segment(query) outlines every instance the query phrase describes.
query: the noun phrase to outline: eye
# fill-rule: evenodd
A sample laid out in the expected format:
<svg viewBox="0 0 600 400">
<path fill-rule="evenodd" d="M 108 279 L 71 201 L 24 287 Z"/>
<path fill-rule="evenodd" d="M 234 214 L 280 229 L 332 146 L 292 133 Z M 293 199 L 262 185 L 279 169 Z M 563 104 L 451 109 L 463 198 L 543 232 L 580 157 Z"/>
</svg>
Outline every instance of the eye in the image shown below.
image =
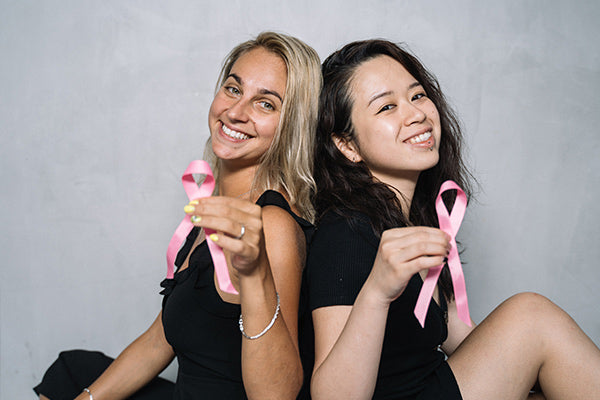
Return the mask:
<svg viewBox="0 0 600 400">
<path fill-rule="evenodd" d="M 428 96 L 426 94 L 425 92 L 420 92 L 416 94 L 411 98 L 411 101 L 415 101 Z"/>
<path fill-rule="evenodd" d="M 233 86 L 224 86 L 224 90 L 228 92 L 233 95 L 239 95 L 241 92 L 237 87 Z"/>
<path fill-rule="evenodd" d="M 393 109 L 396 106 L 393 104 L 386 104 L 378 110 L 376 114 L 379 114 L 386 111 Z"/>
<path fill-rule="evenodd" d="M 259 102 L 259 105 L 266 110 L 271 111 L 275 110 L 275 109 L 274 105 L 267 101 L 263 101 L 265 100 Z"/>
</svg>

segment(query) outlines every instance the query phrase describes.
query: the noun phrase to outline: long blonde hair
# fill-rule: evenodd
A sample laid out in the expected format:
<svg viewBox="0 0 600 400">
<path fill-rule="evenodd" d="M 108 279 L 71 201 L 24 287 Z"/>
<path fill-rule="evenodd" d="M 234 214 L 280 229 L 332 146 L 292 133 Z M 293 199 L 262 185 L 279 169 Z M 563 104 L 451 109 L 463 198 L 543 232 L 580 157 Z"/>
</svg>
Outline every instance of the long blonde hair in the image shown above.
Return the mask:
<svg viewBox="0 0 600 400">
<path fill-rule="evenodd" d="M 252 184 L 252 190 L 261 193 L 268 189 L 283 191 L 289 198 L 291 204 L 297 208 L 302 217 L 313 222 L 315 213 L 310 199 L 316 188 L 313 176 L 313 148 L 318 112 L 318 100 L 322 82 L 319 57 L 315 50 L 297 38 L 274 32 L 262 32 L 255 39 L 239 44 L 227 55 L 220 73 L 216 90 L 220 89 L 230 72 L 234 64 L 242 55 L 256 48 L 263 48 L 280 57 L 285 62 L 287 70 L 286 89 L 279 123 L 271 145 L 262 157 Z M 205 148 L 205 158 L 211 162 L 217 182 L 219 178 L 220 161 L 213 152 L 210 137 Z"/>
</svg>

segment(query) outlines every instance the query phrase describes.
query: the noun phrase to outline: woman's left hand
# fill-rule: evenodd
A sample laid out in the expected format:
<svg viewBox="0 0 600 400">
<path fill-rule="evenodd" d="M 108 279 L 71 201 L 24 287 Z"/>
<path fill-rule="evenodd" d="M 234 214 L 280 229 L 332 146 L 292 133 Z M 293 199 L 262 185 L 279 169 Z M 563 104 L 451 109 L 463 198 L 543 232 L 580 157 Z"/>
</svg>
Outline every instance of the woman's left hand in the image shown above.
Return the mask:
<svg viewBox="0 0 600 400">
<path fill-rule="evenodd" d="M 230 252 L 232 266 L 241 274 L 251 274 L 266 258 L 261 207 L 249 201 L 230 197 L 214 196 L 191 201 L 183 210 L 191 216 L 194 226 L 212 229 L 216 231 L 206 239 L 213 241 L 224 250 Z"/>
</svg>

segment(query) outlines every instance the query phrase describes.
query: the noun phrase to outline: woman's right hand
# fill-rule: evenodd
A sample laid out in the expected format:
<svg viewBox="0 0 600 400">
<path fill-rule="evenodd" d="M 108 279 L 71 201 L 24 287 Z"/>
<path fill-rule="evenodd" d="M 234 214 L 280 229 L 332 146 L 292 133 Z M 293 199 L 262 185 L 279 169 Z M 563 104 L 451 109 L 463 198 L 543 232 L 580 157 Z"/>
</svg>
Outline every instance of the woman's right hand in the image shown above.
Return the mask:
<svg viewBox="0 0 600 400">
<path fill-rule="evenodd" d="M 243 275 L 251 275 L 259 266 L 269 264 L 265 248 L 262 215 L 262 208 L 254 203 L 243 199 L 221 196 L 213 196 L 194 200 L 184 208 L 188 215 L 198 217 L 197 221 L 191 220 L 194 226 L 215 230 L 216 234 L 210 235 L 207 240 L 212 240 L 220 247 L 231 254 L 231 265 L 239 273 Z"/>
<path fill-rule="evenodd" d="M 441 265 L 449 253 L 450 248 L 450 239 L 449 235 L 437 228 L 425 227 L 406 227 L 390 229 L 383 232 L 373 268 L 365 284 L 370 286 L 381 302 L 387 305 L 400 296 L 404 290 L 412 276 L 416 273 Z"/>
</svg>

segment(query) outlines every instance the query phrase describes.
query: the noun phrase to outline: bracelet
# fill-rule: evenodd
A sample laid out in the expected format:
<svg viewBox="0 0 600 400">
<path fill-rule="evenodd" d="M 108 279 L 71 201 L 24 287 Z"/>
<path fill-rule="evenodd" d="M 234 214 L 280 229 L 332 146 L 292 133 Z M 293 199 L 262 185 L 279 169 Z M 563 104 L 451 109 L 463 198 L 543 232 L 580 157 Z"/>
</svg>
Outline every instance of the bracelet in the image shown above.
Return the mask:
<svg viewBox="0 0 600 400">
<path fill-rule="evenodd" d="M 89 394 L 89 400 L 93 400 L 93 397 L 91 392 L 87 387 L 82 390 L 86 392 Z"/>
<path fill-rule="evenodd" d="M 264 335 L 274 324 L 278 316 L 278 315 L 280 308 L 280 298 L 278 293 L 276 291 L 277 304 L 275 312 L 273 318 L 264 330 L 258 334 L 254 336 L 250 336 L 244 332 L 242 315 L 240 313 L 239 323 L 239 327 L 240 331 L 245 338 L 252 340 L 257 339 Z M 89 399 L 92 400 L 94 399 Z"/>
</svg>

